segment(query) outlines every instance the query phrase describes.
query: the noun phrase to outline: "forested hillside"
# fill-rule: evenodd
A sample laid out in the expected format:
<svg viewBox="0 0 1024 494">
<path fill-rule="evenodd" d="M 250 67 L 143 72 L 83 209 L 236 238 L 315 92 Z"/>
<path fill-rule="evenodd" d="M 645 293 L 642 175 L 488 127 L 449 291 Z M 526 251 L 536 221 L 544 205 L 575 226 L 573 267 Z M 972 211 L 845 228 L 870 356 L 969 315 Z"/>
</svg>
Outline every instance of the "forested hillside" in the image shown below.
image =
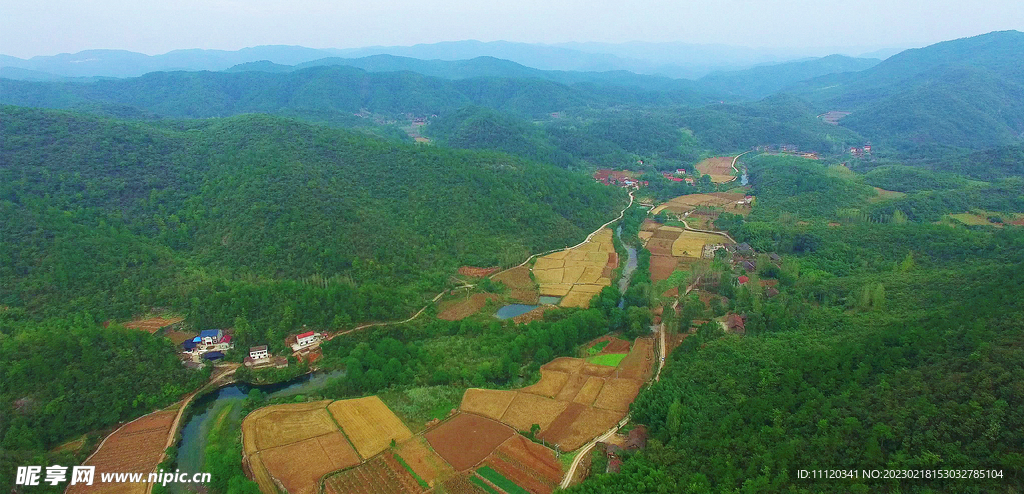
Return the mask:
<svg viewBox="0 0 1024 494">
<path fill-rule="evenodd" d="M 599 474 L 569 492 L 588 493 L 693 492 L 1005 492 L 1022 488 L 1024 406 L 1024 308 L 1019 293 L 1024 265 L 1024 229 L 935 225 L 928 216 L 915 220 L 907 203 L 958 186 L 968 201 L 998 194 L 1000 211 L 1024 211 L 1024 189 L 1011 181 L 988 185 L 989 191 L 974 195 L 969 184 L 935 183 L 942 191 L 919 190 L 897 201 L 879 201 L 860 176 L 843 169 L 794 158 L 762 156 L 746 160 L 758 202 L 748 218 L 723 215 L 717 225 L 761 251 L 783 254 L 781 266 L 759 267 L 757 276 L 776 281 L 780 294 L 771 299 L 754 287 L 738 289 L 729 309 L 746 316 L 746 335 L 724 334 L 715 323 L 700 326 L 671 356 L 659 382 L 640 394 L 632 409 L 632 419 L 650 426 L 653 439 L 645 451 L 629 457 L 619 475 Z M 850 469 L 958 469 L 1000 470 L 1003 476 L 992 479 L 936 480 L 921 479 L 883 480 L 799 478 L 798 470 Z"/>
<path fill-rule="evenodd" d="M 412 146 L 266 116 L 148 125 L 106 120 L 67 113 L 4 107 L 0 133 L 3 137 L 0 196 L 7 220 L 4 224 L 3 304 L 28 309 L 31 314 L 59 314 L 67 310 L 87 310 L 123 318 L 152 305 L 176 305 L 208 324 L 229 324 L 245 307 L 259 320 L 276 320 L 273 326 L 308 323 L 326 326 L 336 322 L 396 318 L 421 302 L 421 294 L 439 290 L 461 263 L 481 266 L 519 262 L 529 253 L 576 242 L 616 213 L 624 199 L 620 191 L 602 187 L 583 177 L 496 153 L 479 153 Z M 336 311 L 300 310 L 330 300 Z M 269 297 L 272 301 L 248 305 L 247 297 Z"/>
<path fill-rule="evenodd" d="M 724 72 L 716 72 L 703 77 L 698 82 L 702 85 L 713 90 L 751 98 L 763 98 L 794 84 L 824 75 L 865 70 L 874 66 L 881 61 L 876 59 L 856 58 L 839 55 L 830 56 L 807 60 L 760 66 L 740 71 Z"/>
<path fill-rule="evenodd" d="M 839 123 L 873 140 L 909 154 L 927 152 L 938 154 L 949 148 L 984 149 L 1002 144 L 1019 144 L 1024 127 L 1024 73 L 1019 62 L 1019 54 L 1024 51 L 1024 32 L 1004 31 L 939 43 L 923 48 L 905 51 L 888 59 L 869 69 L 858 72 L 828 75 L 800 83 L 789 91 L 814 103 L 821 111 L 838 110 L 854 112 Z"/>
</svg>

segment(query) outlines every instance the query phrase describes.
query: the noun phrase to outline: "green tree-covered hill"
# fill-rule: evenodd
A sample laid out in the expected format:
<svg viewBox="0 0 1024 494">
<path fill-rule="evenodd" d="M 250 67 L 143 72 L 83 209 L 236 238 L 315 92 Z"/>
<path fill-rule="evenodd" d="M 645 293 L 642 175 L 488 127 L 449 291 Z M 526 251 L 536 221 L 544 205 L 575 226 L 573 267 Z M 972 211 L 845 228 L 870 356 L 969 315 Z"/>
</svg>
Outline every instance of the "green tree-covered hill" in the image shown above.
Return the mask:
<svg viewBox="0 0 1024 494">
<path fill-rule="evenodd" d="M 489 265 L 521 260 L 528 253 L 574 243 L 615 215 L 625 199 L 621 191 L 601 187 L 587 178 L 499 153 L 449 150 L 398 143 L 262 115 L 175 123 L 139 124 L 52 111 L 2 107 L 0 205 L 11 220 L 3 223 L 2 304 L 27 308 L 34 313 L 54 313 L 75 308 L 124 318 L 151 305 L 179 306 L 224 325 L 246 310 L 268 315 L 289 305 L 298 319 L 329 326 L 324 314 L 297 311 L 298 300 L 279 300 L 282 306 L 199 308 L 215 296 L 192 301 L 194 294 L 249 289 L 272 294 L 297 282 L 310 298 L 336 297 L 341 320 L 394 319 L 421 302 L 421 294 L 442 289 L 449 274 L 462 264 Z M 334 281 L 309 284 L 310 277 Z M 341 297 L 346 290 L 364 298 Z"/>
</svg>

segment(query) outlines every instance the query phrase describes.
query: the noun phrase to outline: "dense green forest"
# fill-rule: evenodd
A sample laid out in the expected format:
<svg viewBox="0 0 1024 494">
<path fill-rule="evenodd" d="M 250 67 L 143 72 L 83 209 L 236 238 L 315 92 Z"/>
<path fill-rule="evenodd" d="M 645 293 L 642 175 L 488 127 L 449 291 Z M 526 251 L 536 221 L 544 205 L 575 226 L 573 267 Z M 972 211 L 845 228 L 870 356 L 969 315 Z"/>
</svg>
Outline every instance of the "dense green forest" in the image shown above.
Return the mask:
<svg viewBox="0 0 1024 494">
<path fill-rule="evenodd" d="M 125 329 L 115 325 L 105 328 L 88 312 L 38 321 L 16 308 L 0 308 L 0 408 L 5 412 L 0 417 L 0 486 L 12 485 L 15 467 L 24 465 L 79 464 L 98 440 L 97 433 L 114 425 L 167 405 L 204 383 L 210 374 L 209 370 L 189 371 L 180 364 L 175 346 L 169 341 L 137 330 Z M 86 445 L 79 453 L 49 451 L 60 443 L 88 433 Z"/>
<path fill-rule="evenodd" d="M 401 144 L 264 116 L 151 126 L 52 112 L 5 107 L 2 126 L 4 163 L 0 206 L 13 221 L 4 222 L 4 249 L 2 303 L 38 314 L 57 314 L 73 308 L 122 319 L 156 304 L 184 309 L 204 325 L 227 325 L 242 314 L 258 325 L 316 324 L 397 318 L 422 301 L 419 295 L 440 290 L 459 264 L 487 266 L 520 261 L 525 253 L 572 243 L 611 216 L 623 201 L 622 193 L 569 173 L 500 154 L 444 150 Z"/>
</svg>

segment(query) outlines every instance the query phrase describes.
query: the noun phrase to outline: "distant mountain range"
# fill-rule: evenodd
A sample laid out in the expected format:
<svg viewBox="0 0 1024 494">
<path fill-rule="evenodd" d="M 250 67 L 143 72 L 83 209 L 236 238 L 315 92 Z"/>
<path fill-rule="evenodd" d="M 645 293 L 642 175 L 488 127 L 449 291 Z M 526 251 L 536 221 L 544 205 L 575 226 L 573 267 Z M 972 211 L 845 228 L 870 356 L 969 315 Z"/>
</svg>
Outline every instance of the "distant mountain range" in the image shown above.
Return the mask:
<svg viewBox="0 0 1024 494">
<path fill-rule="evenodd" d="M 813 55 L 806 51 L 773 52 L 767 50 L 719 45 L 697 45 L 677 43 L 634 43 L 614 44 L 588 43 L 549 45 L 501 41 L 489 42 L 467 40 L 408 46 L 383 46 L 347 49 L 316 49 L 298 46 L 273 45 L 252 47 L 234 51 L 194 49 L 178 50 L 154 56 L 122 50 L 88 50 L 72 54 L 33 57 L 27 60 L 0 54 L 0 77 L 28 80 L 51 80 L 68 77 L 137 77 L 153 71 L 198 70 L 221 71 L 240 64 L 263 61 L 285 65 L 295 65 L 331 57 L 354 59 L 378 55 L 389 55 L 427 60 L 459 61 L 482 57 L 498 58 L 541 70 L 602 72 L 624 70 L 640 74 L 696 79 L 714 71 L 740 70 L 758 65 L 773 64 L 807 58 Z"/>
</svg>

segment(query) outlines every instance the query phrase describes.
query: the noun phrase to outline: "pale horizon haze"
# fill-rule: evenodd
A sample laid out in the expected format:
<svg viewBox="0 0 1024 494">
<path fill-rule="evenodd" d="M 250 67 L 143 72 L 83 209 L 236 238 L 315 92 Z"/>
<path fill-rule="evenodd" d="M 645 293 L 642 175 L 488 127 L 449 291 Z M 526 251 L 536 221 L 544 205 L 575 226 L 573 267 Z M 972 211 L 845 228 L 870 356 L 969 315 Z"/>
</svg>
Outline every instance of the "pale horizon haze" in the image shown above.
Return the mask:
<svg viewBox="0 0 1024 494">
<path fill-rule="evenodd" d="M 620 43 L 630 41 L 714 44 L 775 49 L 830 47 L 861 47 L 865 50 L 892 47 L 913 47 L 1000 30 L 1024 30 L 1024 10 L 1018 0 L 985 0 L 967 3 L 960 0 L 903 1 L 879 0 L 847 1 L 750 0 L 690 1 L 646 0 L 631 2 L 521 0 L 516 2 L 483 2 L 468 0 L 441 2 L 402 0 L 368 1 L 198 0 L 155 2 L 116 0 L 97 0 L 20 2 L 0 0 L 0 54 L 25 58 L 94 49 L 121 49 L 155 55 L 178 49 L 197 48 L 231 50 L 260 45 L 299 45 L 314 48 L 351 48 L 381 45 L 407 45 L 471 39 L 486 41 L 502 40 L 533 43 L 592 42 Z"/>
</svg>

